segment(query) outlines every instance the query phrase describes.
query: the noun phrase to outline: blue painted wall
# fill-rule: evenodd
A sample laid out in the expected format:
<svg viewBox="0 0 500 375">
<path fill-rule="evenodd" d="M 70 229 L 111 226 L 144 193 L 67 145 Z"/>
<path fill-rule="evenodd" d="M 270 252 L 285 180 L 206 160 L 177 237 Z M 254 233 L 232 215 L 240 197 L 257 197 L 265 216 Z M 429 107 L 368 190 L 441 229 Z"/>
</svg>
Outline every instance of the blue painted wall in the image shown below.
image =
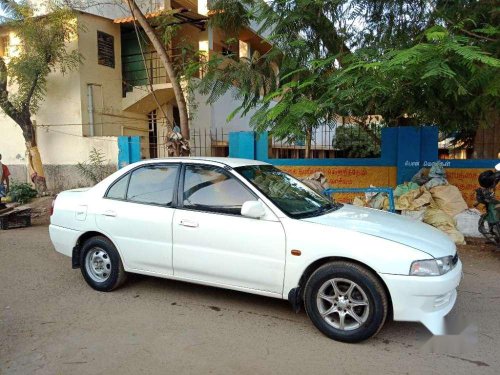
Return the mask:
<svg viewBox="0 0 500 375">
<path fill-rule="evenodd" d="M 423 126 L 421 127 L 408 127 L 388 128 L 382 129 L 381 148 L 381 158 L 343 158 L 321 159 L 270 159 L 268 154 L 269 146 L 268 132 L 257 134 L 253 132 L 236 132 L 230 133 L 230 157 L 237 157 L 255 159 L 282 166 L 397 166 L 397 184 L 408 180 L 422 167 L 430 167 L 432 163 L 438 161 L 438 128 L 434 126 Z M 446 168 L 492 168 L 500 160 L 441 160 Z"/>
<path fill-rule="evenodd" d="M 121 168 L 125 166 L 141 160 L 140 140 L 140 136 L 118 136 L 118 146 L 119 150 L 118 159 L 118 168 Z"/>
<path fill-rule="evenodd" d="M 257 133 L 250 131 L 241 131 L 239 132 L 231 132 L 229 135 L 229 157 L 234 157 L 248 159 L 255 159 L 256 157 L 255 151 L 256 145 L 255 138 Z"/>
</svg>

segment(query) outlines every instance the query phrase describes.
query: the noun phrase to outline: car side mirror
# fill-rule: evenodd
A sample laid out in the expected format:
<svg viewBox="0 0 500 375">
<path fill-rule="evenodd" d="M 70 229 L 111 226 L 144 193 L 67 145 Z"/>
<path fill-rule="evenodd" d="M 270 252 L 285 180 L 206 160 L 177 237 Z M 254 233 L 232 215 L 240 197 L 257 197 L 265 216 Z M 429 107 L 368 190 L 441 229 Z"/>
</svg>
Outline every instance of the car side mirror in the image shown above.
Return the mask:
<svg viewBox="0 0 500 375">
<path fill-rule="evenodd" d="M 265 216 L 266 215 L 266 211 L 264 206 L 261 202 L 257 201 L 247 201 L 243 203 L 241 210 L 241 214 L 242 216 L 252 218 L 259 219 Z"/>
</svg>

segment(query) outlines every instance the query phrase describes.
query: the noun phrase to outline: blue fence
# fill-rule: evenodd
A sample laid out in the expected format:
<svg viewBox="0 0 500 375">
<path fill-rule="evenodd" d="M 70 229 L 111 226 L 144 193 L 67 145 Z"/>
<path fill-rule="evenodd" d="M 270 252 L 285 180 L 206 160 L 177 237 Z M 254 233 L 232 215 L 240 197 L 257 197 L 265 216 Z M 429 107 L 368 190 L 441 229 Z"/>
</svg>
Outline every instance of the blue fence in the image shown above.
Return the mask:
<svg viewBox="0 0 500 375">
<path fill-rule="evenodd" d="M 423 126 L 421 127 L 408 127 L 388 128 L 382 129 L 381 152 L 381 158 L 344 158 L 322 159 L 271 159 L 268 155 L 268 132 L 257 134 L 253 132 L 236 132 L 230 133 L 229 152 L 229 157 L 235 157 L 259 160 L 282 166 L 392 166 L 397 167 L 397 184 L 408 180 L 422 167 L 428 167 L 438 160 L 438 128 L 433 126 Z M 499 159 L 481 160 L 451 160 L 440 160 L 448 168 L 493 168 Z"/>
</svg>

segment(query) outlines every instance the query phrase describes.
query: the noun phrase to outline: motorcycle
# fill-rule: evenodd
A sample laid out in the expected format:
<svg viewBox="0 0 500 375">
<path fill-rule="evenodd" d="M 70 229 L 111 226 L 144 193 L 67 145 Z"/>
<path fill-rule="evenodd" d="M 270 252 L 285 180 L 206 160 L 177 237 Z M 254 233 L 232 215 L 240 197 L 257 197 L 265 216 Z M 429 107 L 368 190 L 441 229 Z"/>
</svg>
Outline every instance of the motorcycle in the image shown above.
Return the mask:
<svg viewBox="0 0 500 375">
<path fill-rule="evenodd" d="M 479 175 L 478 180 L 480 187 L 476 189 L 476 202 L 475 206 L 484 205 L 486 209 L 485 213 L 481 215 L 478 224 L 478 230 L 486 239 L 495 244 L 500 248 L 500 200 L 497 200 L 495 194 L 496 187 L 500 180 L 500 163 L 495 166 L 495 171 L 490 170 L 483 172 Z"/>
</svg>

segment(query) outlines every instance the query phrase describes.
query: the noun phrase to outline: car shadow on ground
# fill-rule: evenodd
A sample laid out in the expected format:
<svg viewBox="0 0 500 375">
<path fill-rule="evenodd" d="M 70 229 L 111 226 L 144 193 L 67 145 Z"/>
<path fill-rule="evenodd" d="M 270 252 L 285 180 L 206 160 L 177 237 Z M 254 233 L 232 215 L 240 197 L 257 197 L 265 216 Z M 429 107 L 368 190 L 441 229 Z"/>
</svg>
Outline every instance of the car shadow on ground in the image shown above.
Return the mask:
<svg viewBox="0 0 500 375">
<path fill-rule="evenodd" d="M 183 307 L 202 308 L 223 313 L 230 312 L 275 319 L 301 325 L 308 329 L 321 335 L 315 328 L 303 308 L 297 313 L 293 311 L 288 301 L 237 291 L 173 280 L 164 279 L 135 274 L 130 274 L 127 283 L 121 288 L 134 292 L 134 296 L 139 296 L 143 293 L 158 297 L 168 295 L 168 300 L 171 305 Z M 365 342 L 367 344 L 374 341 L 386 344 L 398 344 L 406 348 L 419 347 L 425 344 L 433 336 L 421 323 L 403 322 L 396 322 L 389 317 L 380 333 L 372 339 Z"/>
</svg>

